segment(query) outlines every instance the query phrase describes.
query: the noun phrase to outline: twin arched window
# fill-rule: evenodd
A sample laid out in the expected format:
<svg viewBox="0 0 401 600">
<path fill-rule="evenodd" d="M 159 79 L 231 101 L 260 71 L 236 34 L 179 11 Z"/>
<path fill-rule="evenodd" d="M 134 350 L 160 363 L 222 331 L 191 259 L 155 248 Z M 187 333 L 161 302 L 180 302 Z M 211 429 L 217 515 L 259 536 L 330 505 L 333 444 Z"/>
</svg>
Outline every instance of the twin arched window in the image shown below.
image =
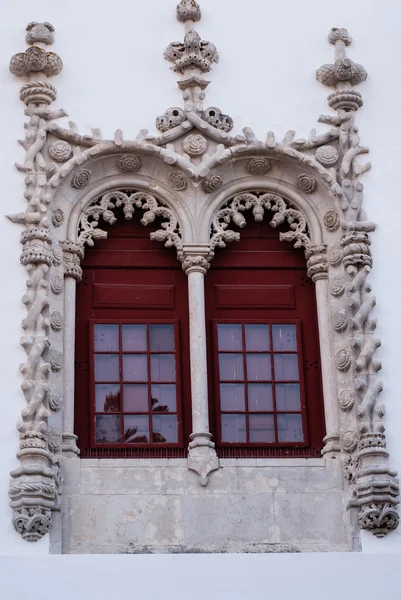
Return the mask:
<svg viewBox="0 0 401 600">
<path fill-rule="evenodd" d="M 82 457 L 161 456 L 174 457 L 185 456 L 191 425 L 191 388 L 187 278 L 173 250 L 164 248 L 149 239 L 149 230 L 135 221 L 120 220 L 108 230 L 108 238 L 87 251 L 83 264 L 83 278 L 77 294 L 75 425 Z M 319 456 L 324 434 L 324 423 L 314 285 L 307 276 L 303 253 L 278 240 L 279 232 L 269 227 L 267 222 L 256 223 L 249 219 L 249 225 L 241 231 L 240 241 L 217 253 L 205 278 L 205 289 L 210 427 L 219 456 Z"/>
</svg>

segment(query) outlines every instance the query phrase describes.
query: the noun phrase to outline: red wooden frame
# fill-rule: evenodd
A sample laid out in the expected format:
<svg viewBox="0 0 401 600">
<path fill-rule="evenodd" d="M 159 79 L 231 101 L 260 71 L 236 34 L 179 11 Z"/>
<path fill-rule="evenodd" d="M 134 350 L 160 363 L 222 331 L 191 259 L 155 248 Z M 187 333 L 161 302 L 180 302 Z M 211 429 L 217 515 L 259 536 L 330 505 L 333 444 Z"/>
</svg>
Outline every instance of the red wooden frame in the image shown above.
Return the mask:
<svg viewBox="0 0 401 600">
<path fill-rule="evenodd" d="M 178 320 L 153 320 L 103 319 L 90 319 L 90 346 L 89 350 L 90 362 L 90 412 L 92 425 L 91 430 L 91 444 L 94 448 L 98 447 L 105 448 L 124 448 L 128 447 L 143 448 L 158 448 L 162 446 L 166 448 L 177 448 L 183 446 L 182 403 L 180 362 L 179 325 Z M 177 442 L 151 442 L 151 436 L 153 432 L 152 418 L 156 413 L 152 412 L 151 401 L 151 388 L 153 383 L 161 384 L 166 383 L 170 384 L 174 382 L 157 382 L 151 381 L 151 372 L 150 357 L 155 354 L 174 355 L 175 363 L 176 411 L 162 414 L 177 415 L 177 426 L 178 438 Z M 96 429 L 95 420 L 97 415 L 111 415 L 116 414 L 120 415 L 121 438 L 124 434 L 124 417 L 129 415 L 148 416 L 149 430 L 149 442 L 138 442 L 134 444 L 128 442 L 112 443 L 96 441 Z M 108 384 L 109 383 L 120 385 L 120 411 L 114 413 L 106 412 L 100 412 L 96 410 L 95 390 L 96 383 Z M 95 355 L 100 355 L 114 354 L 119 356 L 119 382 L 95 382 L 94 373 L 95 368 L 94 361 Z M 117 352 L 108 351 L 102 352 L 94 349 L 94 327 L 98 324 L 117 324 L 119 328 L 119 348 Z M 124 388 L 126 384 L 147 385 L 148 389 L 148 412 L 124 411 Z M 150 325 L 172 324 L 174 328 L 174 351 L 150 351 Z M 146 326 L 146 338 L 147 346 L 145 351 L 123 351 L 122 336 L 122 326 L 135 324 Z M 128 381 L 123 379 L 123 355 L 147 355 L 147 381 Z"/>
</svg>

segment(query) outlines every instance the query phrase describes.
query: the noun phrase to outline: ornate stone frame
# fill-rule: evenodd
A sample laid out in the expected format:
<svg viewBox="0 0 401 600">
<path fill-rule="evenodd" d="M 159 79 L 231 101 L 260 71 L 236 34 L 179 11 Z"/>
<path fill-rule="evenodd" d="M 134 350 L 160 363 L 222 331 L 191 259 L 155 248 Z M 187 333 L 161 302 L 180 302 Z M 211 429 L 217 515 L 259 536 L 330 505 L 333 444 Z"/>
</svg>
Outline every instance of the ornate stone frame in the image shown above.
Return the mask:
<svg viewBox="0 0 401 600">
<path fill-rule="evenodd" d="M 360 145 L 354 118 L 363 98 L 353 87 L 367 78 L 363 67 L 346 58 L 345 50 L 352 40 L 345 29 L 332 29 L 328 41 L 335 46 L 335 62 L 317 70 L 317 80 L 334 88 L 327 100 L 336 113 L 318 119 L 332 127 L 326 133 L 299 140 L 290 130 L 279 143 L 270 131 L 263 142 L 247 127 L 242 135 L 230 136 L 233 120 L 216 108 L 202 108 L 208 82 L 203 78 L 218 57 L 215 45 L 201 40 L 193 25 L 200 20 L 200 8 L 194 0 L 182 0 L 177 9 L 177 19 L 186 25 L 185 42 L 170 44 L 164 56 L 183 77 L 177 84 L 183 92 L 184 108 L 172 107 L 156 120 L 157 136 L 141 130 L 135 140 L 125 141 L 119 129 L 112 140 L 104 140 L 99 129 L 82 136 L 72 121 L 68 130 L 54 122 L 67 113 L 49 108 L 56 97 L 56 88 L 46 79 L 62 71 L 61 58 L 43 48 L 53 42 L 53 27 L 47 23 L 29 23 L 26 38 L 29 49 L 11 58 L 10 69 L 17 76 L 30 77 L 19 93 L 26 106 L 25 164 L 16 166 L 25 175 L 27 212 L 7 217 L 23 226 L 21 263 L 26 265 L 29 277 L 23 301 L 28 311 L 22 325 L 24 332 L 21 342 L 28 356 L 21 368 L 23 379 L 22 387 L 27 403 L 18 426 L 20 433 L 19 465 L 12 473 L 10 493 L 14 527 L 27 541 L 35 541 L 51 529 L 52 511 L 59 510 L 60 456 L 76 457 L 78 453 L 73 427 L 74 387 L 75 286 L 81 277 L 80 263 L 85 246 L 106 235 L 100 221 L 115 222 L 114 208 L 122 206 L 127 220 L 139 214 L 144 225 L 161 216 L 162 226 L 151 238 L 177 248 L 177 255 L 188 277 L 190 321 L 193 433 L 189 446 L 188 468 L 199 473 L 201 485 L 206 485 L 209 473 L 220 468 L 208 425 L 204 299 L 204 279 L 215 249 L 240 238 L 229 226 L 232 222 L 241 227 L 246 224 L 244 212 L 250 208 L 256 221 L 267 217 L 273 227 L 286 222 L 289 230 L 280 237 L 305 249 L 309 275 L 315 283 L 318 309 L 326 426 L 324 455 L 341 458 L 350 495 L 349 507 L 359 507 L 359 526 L 381 536 L 398 526 L 398 480 L 388 466 L 382 418 L 385 409 L 376 401 L 383 386 L 377 374 L 381 366 L 373 355 L 380 342 L 371 313 L 375 303 L 367 278 L 372 265 L 369 234 L 376 226 L 364 216 L 362 176 L 371 166 L 358 164 L 358 156 L 369 151 Z"/>
</svg>

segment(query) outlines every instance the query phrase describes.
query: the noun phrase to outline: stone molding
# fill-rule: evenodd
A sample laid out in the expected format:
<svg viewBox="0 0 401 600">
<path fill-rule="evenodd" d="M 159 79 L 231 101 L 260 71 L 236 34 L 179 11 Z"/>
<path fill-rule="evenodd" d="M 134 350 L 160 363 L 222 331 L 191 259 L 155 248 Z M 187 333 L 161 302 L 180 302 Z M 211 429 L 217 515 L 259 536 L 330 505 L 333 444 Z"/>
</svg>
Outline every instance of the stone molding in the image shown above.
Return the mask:
<svg viewBox="0 0 401 600">
<path fill-rule="evenodd" d="M 25 164 L 15 166 L 25 175 L 27 211 L 7 217 L 23 227 L 21 260 L 28 272 L 27 291 L 22 300 L 27 308 L 21 343 L 27 354 L 21 369 L 26 404 L 18 428 L 20 435 L 19 465 L 12 473 L 10 493 L 14 527 L 29 542 L 41 538 L 51 527 L 51 512 L 58 509 L 60 455 L 77 456 L 71 416 L 74 321 L 75 284 L 83 277 L 80 265 L 85 247 L 106 236 L 100 222 L 114 223 L 120 209 L 127 220 L 139 213 L 143 226 L 160 218 L 161 226 L 150 238 L 174 247 L 185 271 L 199 292 L 216 249 L 239 239 L 240 233 L 229 229 L 230 222 L 242 228 L 250 211 L 257 222 L 267 215 L 273 227 L 284 224 L 289 228 L 279 238 L 304 248 L 309 277 L 316 283 L 327 430 L 325 454 L 343 459 L 345 480 L 352 496 L 349 506 L 358 508 L 360 526 L 380 537 L 398 526 L 398 479 L 388 465 L 383 422 L 384 408 L 377 400 L 382 388 L 375 351 L 380 344 L 372 312 L 375 302 L 368 279 L 372 264 L 369 235 L 376 227 L 364 214 L 362 175 L 370 169 L 370 162 L 360 165 L 356 160 L 369 149 L 360 145 L 355 116 L 362 103 L 361 94 L 352 87 L 367 78 L 364 68 L 345 57 L 351 39 L 345 29 L 332 29 L 328 39 L 335 47 L 335 62 L 316 71 L 319 82 L 334 88 L 327 101 L 337 114 L 320 116 L 319 121 L 331 127 L 324 133 L 299 140 L 290 129 L 279 142 L 271 131 L 262 142 L 249 127 L 232 137 L 233 120 L 216 107 L 203 109 L 207 81 L 203 78 L 218 57 L 214 44 L 202 42 L 193 25 L 200 20 L 200 8 L 194 0 L 180 0 L 176 18 L 186 26 L 185 43 L 170 43 L 165 56 L 184 77 L 178 83 L 184 99 L 184 108 L 172 107 L 156 120 L 157 136 L 142 129 L 135 140 L 124 140 L 123 132 L 117 129 L 113 140 L 104 139 L 98 127 L 83 135 L 72 121 L 67 129 L 55 123 L 66 111 L 49 107 L 56 98 L 56 89 L 46 78 L 59 73 L 63 65 L 58 56 L 35 46 L 11 58 L 10 69 L 14 74 L 31 79 L 21 87 L 20 98 L 26 104 L 26 136 L 20 143 L 26 151 Z M 208 418 L 201 401 L 197 409 L 198 429 L 191 435 L 189 468 L 198 472 L 204 486 L 209 473 L 219 467 L 208 427 Z M 28 24 L 27 44 L 52 44 L 54 27 L 47 23 Z"/>
</svg>

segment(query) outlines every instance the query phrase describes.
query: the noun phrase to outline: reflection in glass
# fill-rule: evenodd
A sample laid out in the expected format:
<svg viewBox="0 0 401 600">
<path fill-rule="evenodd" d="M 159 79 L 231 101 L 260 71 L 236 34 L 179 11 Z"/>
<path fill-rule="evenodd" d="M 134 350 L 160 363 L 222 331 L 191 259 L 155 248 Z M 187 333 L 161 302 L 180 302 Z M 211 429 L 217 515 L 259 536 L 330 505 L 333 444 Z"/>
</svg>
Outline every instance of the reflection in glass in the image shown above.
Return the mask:
<svg viewBox="0 0 401 600">
<path fill-rule="evenodd" d="M 176 412 L 176 385 L 166 384 L 153 384 L 151 387 L 151 398 L 152 412 Z"/>
<path fill-rule="evenodd" d="M 121 435 L 121 424 L 119 415 L 97 415 L 95 418 L 95 439 L 97 443 L 119 443 Z"/>
<path fill-rule="evenodd" d="M 280 324 L 278 325 L 272 325 L 273 350 L 278 351 L 297 351 L 296 325 L 292 324 Z"/>
<path fill-rule="evenodd" d="M 152 443 L 178 443 L 178 423 L 176 415 L 152 415 Z"/>
<path fill-rule="evenodd" d="M 128 354 L 123 356 L 123 377 L 124 381 L 147 381 L 148 377 L 147 370 L 147 356 L 140 354 Z"/>
<path fill-rule="evenodd" d="M 159 324 L 155 325 L 150 325 L 150 351 L 155 351 L 166 352 L 164 351 L 173 352 L 174 350 L 174 326 L 171 324 Z"/>
<path fill-rule="evenodd" d="M 220 384 L 220 397 L 221 411 L 245 411 L 245 388 L 244 384 L 233 384 L 230 383 L 226 384 Z"/>
<path fill-rule="evenodd" d="M 111 382 L 119 381 L 119 356 L 110 354 L 97 354 L 94 361 L 95 381 L 100 382 L 106 381 Z"/>
<path fill-rule="evenodd" d="M 301 409 L 300 396 L 300 388 L 299 384 L 276 384 L 275 388 L 276 394 L 276 402 L 277 410 L 284 411 L 298 411 Z"/>
<path fill-rule="evenodd" d="M 149 407 L 148 398 L 148 386 L 139 384 L 139 385 L 124 384 L 123 388 L 124 408 L 124 412 L 148 412 Z"/>
<path fill-rule="evenodd" d="M 95 324 L 94 329 L 94 347 L 95 351 L 100 352 L 111 352 L 119 350 L 119 345 L 118 324 Z"/>
<path fill-rule="evenodd" d="M 302 425 L 302 416 L 299 414 L 280 414 L 277 416 L 278 430 L 278 442 L 302 442 L 304 441 Z"/>
<path fill-rule="evenodd" d="M 247 379 L 252 381 L 261 380 L 271 380 L 271 358 L 269 354 L 246 354 L 247 366 Z"/>
<path fill-rule="evenodd" d="M 246 442 L 246 421 L 244 415 L 226 414 L 222 414 L 221 417 L 222 442 L 230 442 L 235 443 Z"/>
<path fill-rule="evenodd" d="M 298 372 L 298 358 L 296 354 L 275 354 L 274 359 L 275 379 L 279 381 L 288 381 L 295 380 L 295 381 L 299 379 Z"/>
<path fill-rule="evenodd" d="M 96 384 L 95 387 L 95 400 L 96 412 L 120 412 L 120 385 L 110 384 Z"/>
<path fill-rule="evenodd" d="M 242 351 L 242 328 L 240 324 L 218 324 L 218 347 L 219 351 Z"/>
<path fill-rule="evenodd" d="M 124 417 L 124 443 L 149 443 L 149 421 L 148 416 L 133 415 L 129 415 Z"/>
<path fill-rule="evenodd" d="M 175 373 L 175 355 L 156 354 L 152 354 L 151 357 L 151 378 L 152 382 L 164 381 L 165 382 L 174 382 L 176 378 Z"/>
<path fill-rule="evenodd" d="M 249 411 L 273 411 L 273 405 L 272 384 L 248 384 L 248 403 Z"/>
<path fill-rule="evenodd" d="M 274 420 L 274 416 L 261 414 L 257 415 L 253 414 L 254 415 L 249 415 L 249 441 L 251 442 L 270 443 L 275 441 Z"/>
<path fill-rule="evenodd" d="M 242 380 L 244 379 L 243 358 L 243 354 L 219 354 L 220 380 L 225 381 L 230 381 Z"/>
<path fill-rule="evenodd" d="M 146 325 L 136 324 L 127 324 L 122 326 L 122 343 L 123 351 L 128 352 L 147 351 L 146 330 Z"/>
<path fill-rule="evenodd" d="M 246 351 L 269 351 L 270 347 L 269 332 L 269 326 L 261 324 L 249 324 L 245 326 Z"/>
</svg>

